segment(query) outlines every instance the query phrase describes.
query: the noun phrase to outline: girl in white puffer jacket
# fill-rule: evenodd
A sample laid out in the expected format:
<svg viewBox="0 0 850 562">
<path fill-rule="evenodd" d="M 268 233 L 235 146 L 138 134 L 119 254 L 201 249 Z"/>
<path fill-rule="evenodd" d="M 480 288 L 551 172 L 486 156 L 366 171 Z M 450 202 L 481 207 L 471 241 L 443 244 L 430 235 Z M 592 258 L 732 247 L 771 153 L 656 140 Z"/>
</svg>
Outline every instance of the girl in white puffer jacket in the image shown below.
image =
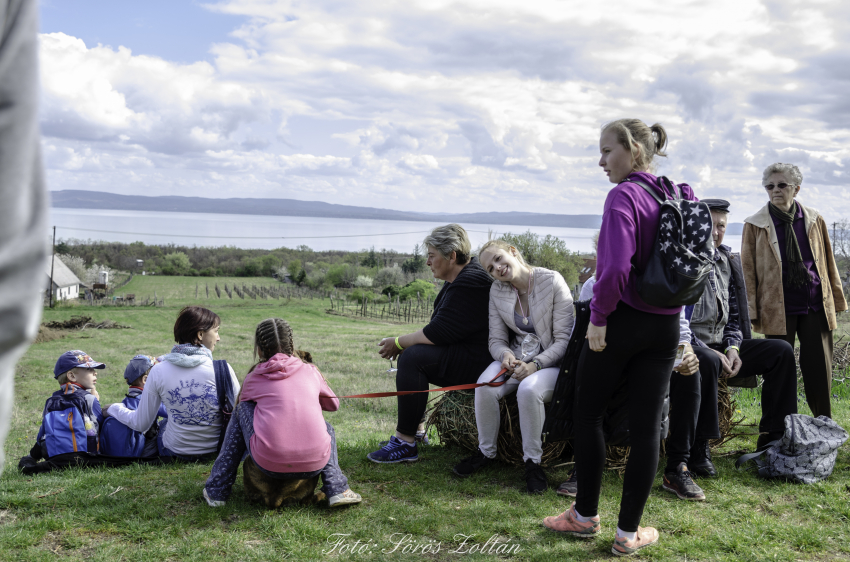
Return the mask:
<svg viewBox="0 0 850 562">
<path fill-rule="evenodd" d="M 479 260 L 487 272 L 495 279 L 490 292 L 489 323 L 489 349 L 494 361 L 479 378 L 478 383 L 489 382 L 504 368 L 510 377 L 503 386 L 481 386 L 475 390 L 475 408 L 480 450 L 453 468 L 456 475 L 467 476 L 486 465 L 496 457 L 500 421 L 499 400 L 512 392 L 517 392 L 527 493 L 541 493 L 548 487 L 545 474 L 540 466 L 542 455 L 542 429 L 545 417 L 545 403 L 549 402 L 559 373 L 559 365 L 568 344 L 574 321 L 573 298 L 561 273 L 543 268 L 534 268 L 526 264 L 521 254 L 516 248 L 501 240 L 490 240 L 479 250 Z"/>
</svg>

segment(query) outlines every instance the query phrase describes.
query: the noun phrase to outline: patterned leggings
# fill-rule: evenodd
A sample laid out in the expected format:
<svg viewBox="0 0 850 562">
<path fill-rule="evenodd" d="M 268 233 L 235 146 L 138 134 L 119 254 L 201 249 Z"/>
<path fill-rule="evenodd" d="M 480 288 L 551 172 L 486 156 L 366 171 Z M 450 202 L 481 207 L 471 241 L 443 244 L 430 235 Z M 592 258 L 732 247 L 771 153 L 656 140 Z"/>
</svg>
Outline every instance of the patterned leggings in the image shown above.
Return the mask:
<svg viewBox="0 0 850 562">
<path fill-rule="evenodd" d="M 250 440 L 254 433 L 253 425 L 255 402 L 246 401 L 239 403 L 228 425 L 221 451 L 213 466 L 210 476 L 207 481 L 205 487 L 210 498 L 217 501 L 226 501 L 231 494 L 232 488 L 237 476 L 238 467 L 242 460 L 250 454 Z M 283 479 L 305 479 L 321 474 L 323 483 L 322 490 L 328 498 L 341 493 L 348 489 L 348 480 L 339 467 L 334 428 L 326 422 L 327 430 L 331 438 L 331 453 L 327 465 L 323 468 L 313 472 L 281 473 L 270 472 L 257 465 L 262 472 L 274 478 Z"/>
</svg>

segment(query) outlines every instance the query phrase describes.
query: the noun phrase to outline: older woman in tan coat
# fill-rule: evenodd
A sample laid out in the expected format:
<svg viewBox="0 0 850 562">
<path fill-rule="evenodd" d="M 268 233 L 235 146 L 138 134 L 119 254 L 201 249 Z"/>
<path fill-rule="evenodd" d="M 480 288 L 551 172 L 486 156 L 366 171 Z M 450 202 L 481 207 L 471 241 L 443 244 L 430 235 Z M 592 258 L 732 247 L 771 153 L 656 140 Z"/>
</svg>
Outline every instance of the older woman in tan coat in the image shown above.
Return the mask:
<svg viewBox="0 0 850 562">
<path fill-rule="evenodd" d="M 479 383 L 489 382 L 504 368 L 510 377 L 503 386 L 481 386 L 475 390 L 475 409 L 479 443 L 478 451 L 455 467 L 454 474 L 468 476 L 491 462 L 496 456 L 500 418 L 499 399 L 513 392 L 517 393 L 527 493 L 541 493 L 548 487 L 545 474 L 540 466 L 542 455 L 542 429 L 545 417 L 545 403 L 550 401 L 559 372 L 559 364 L 565 353 L 574 321 L 573 298 L 562 275 L 555 271 L 527 265 L 519 251 L 502 240 L 494 240 L 486 243 L 478 253 L 482 266 L 495 280 L 490 289 L 489 314 L 489 350 L 494 361 L 478 378 Z"/>
<path fill-rule="evenodd" d="M 831 416 L 831 396 L 833 340 L 832 330 L 837 326 L 836 313 L 847 308 L 825 221 L 818 212 L 797 202 L 795 198 L 801 189 L 802 175 L 799 169 L 791 164 L 776 163 L 766 167 L 762 181 L 770 200 L 766 206 L 745 220 L 742 244 L 742 264 L 749 301 L 749 311 L 754 330 L 774 339 L 784 339 L 793 346 L 797 337 L 800 342 L 800 363 L 807 402 L 814 416 Z"/>
</svg>

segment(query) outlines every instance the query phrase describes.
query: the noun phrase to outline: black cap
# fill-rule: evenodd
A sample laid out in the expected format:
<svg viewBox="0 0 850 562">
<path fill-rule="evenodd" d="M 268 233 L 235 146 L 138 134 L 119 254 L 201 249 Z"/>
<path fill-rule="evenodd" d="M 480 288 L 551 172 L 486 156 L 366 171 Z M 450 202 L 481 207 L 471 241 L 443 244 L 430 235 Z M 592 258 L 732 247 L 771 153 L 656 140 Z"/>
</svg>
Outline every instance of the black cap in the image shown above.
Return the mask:
<svg viewBox="0 0 850 562">
<path fill-rule="evenodd" d="M 703 199 L 699 202 L 706 203 L 710 210 L 724 213 L 728 213 L 730 205 L 729 201 L 721 199 Z"/>
</svg>

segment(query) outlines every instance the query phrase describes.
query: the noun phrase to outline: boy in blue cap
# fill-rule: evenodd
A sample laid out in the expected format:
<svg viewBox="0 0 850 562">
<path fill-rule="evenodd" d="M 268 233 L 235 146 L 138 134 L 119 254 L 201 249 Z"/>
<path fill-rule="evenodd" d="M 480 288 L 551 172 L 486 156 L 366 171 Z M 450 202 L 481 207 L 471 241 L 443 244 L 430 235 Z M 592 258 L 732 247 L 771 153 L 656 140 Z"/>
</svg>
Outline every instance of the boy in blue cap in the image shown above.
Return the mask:
<svg viewBox="0 0 850 562">
<path fill-rule="evenodd" d="M 96 369 L 105 369 L 105 364 L 96 361 L 83 351 L 72 350 L 64 353 L 58 358 L 54 368 L 54 377 L 60 385 L 60 390 L 55 392 L 46 402 L 41 426 L 38 433 L 36 445 L 30 450 L 30 456 L 36 460 L 66 453 L 81 453 L 98 454 L 98 431 L 103 419 L 98 393 L 95 389 L 97 378 Z"/>
<path fill-rule="evenodd" d="M 158 455 L 157 439 L 158 425 L 156 420 L 147 431 L 143 433 L 135 431 L 124 425 L 115 418 L 110 417 L 105 421 L 101 434 L 101 449 L 104 454 L 113 456 L 126 457 L 139 457 L 143 458 L 154 457 Z M 157 362 L 154 358 L 144 355 L 135 355 L 124 370 L 124 377 L 129 387 L 128 392 L 123 401 L 124 406 L 131 410 L 137 409 L 149 372 Z M 164 406 L 160 405 L 158 417 L 167 418 L 168 416 Z"/>
</svg>

